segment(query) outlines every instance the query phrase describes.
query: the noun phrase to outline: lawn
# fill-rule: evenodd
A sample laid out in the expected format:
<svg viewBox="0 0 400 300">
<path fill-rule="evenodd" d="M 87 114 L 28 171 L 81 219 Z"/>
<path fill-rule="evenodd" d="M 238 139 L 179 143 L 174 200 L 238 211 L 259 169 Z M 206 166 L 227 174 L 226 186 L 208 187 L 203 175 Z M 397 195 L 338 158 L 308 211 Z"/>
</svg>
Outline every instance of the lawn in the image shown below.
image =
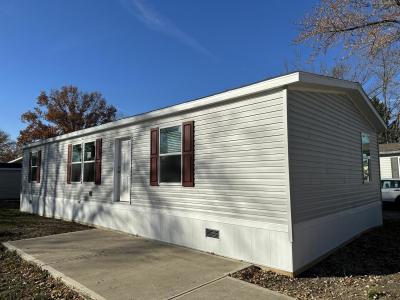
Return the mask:
<svg viewBox="0 0 400 300">
<path fill-rule="evenodd" d="M 59 280 L 54 278 L 46 271 L 42 270 L 38 267 L 23 260 L 14 252 L 8 251 L 0 244 L 0 299 L 63 299 L 84 299 L 77 293 L 70 289 Z M 20 212 L 16 209 L 0 209 L 0 242 L 13 240 L 30 238 L 74 231 L 89 229 L 89 227 L 75 223 L 38 216 Z"/>
<path fill-rule="evenodd" d="M 288 277 L 271 272 L 255 266 L 250 267 L 234 274 L 232 276 L 279 292 L 300 299 L 400 299 L 400 211 L 384 211 L 385 218 L 383 226 L 372 230 L 340 249 L 321 262 L 295 278 Z"/>
</svg>

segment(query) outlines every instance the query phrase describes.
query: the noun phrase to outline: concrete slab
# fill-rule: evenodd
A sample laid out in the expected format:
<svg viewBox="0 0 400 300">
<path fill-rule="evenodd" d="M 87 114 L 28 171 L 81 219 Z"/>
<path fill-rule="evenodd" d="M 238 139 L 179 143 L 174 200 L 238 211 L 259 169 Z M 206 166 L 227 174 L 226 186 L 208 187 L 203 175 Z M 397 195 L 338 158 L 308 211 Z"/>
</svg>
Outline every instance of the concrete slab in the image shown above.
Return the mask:
<svg viewBox="0 0 400 300">
<path fill-rule="evenodd" d="M 225 300 L 232 299 L 251 300 L 257 299 L 274 300 L 294 300 L 294 298 L 289 297 L 267 289 L 230 277 L 225 277 L 186 294 L 175 298 L 178 300 L 207 300 L 211 299 L 216 300 Z"/>
<path fill-rule="evenodd" d="M 206 297 L 210 299 L 232 299 L 232 294 L 226 294 L 231 291 L 238 293 L 254 295 L 253 299 L 266 299 L 258 287 L 251 288 L 247 284 L 233 279 L 219 280 L 229 273 L 247 266 L 247 264 L 239 261 L 224 258 L 177 246 L 120 233 L 97 229 L 88 230 L 30 239 L 10 242 L 9 244 L 31 257 L 71 280 L 94 292 L 93 295 L 110 299 L 165 299 L 174 298 L 178 295 L 199 289 L 196 293 L 188 294 L 184 297 Z M 211 290 L 205 290 L 208 284 Z M 204 299 L 202 298 L 183 298 L 187 299 Z"/>
</svg>

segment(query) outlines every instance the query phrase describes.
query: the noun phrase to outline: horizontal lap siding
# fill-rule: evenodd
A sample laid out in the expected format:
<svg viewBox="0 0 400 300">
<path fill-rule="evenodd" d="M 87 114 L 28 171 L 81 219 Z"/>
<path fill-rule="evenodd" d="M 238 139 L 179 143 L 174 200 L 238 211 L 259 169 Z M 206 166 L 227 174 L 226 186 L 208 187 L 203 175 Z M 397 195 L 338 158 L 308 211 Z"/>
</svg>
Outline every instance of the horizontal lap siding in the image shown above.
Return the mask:
<svg viewBox="0 0 400 300">
<path fill-rule="evenodd" d="M 392 169 L 392 164 L 391 159 L 394 157 L 400 159 L 400 156 L 381 156 L 380 158 L 380 162 L 381 178 L 388 179 L 393 178 Z"/>
<path fill-rule="evenodd" d="M 379 201 L 379 170 L 376 134 L 371 126 L 348 97 L 344 95 L 313 92 L 290 91 L 288 104 L 289 152 L 290 166 L 292 213 L 294 223 L 300 222 L 342 211 L 374 202 Z M 370 134 L 372 181 L 368 184 L 363 184 L 361 170 L 361 132 Z"/>
<path fill-rule="evenodd" d="M 32 184 L 34 193 L 43 193 L 46 188 L 46 194 L 64 198 L 97 201 L 112 201 L 113 189 L 113 167 L 115 137 L 132 137 L 132 158 L 131 195 L 132 205 L 139 207 L 159 209 L 166 212 L 183 211 L 217 215 L 228 217 L 283 224 L 287 224 L 287 198 L 285 175 L 285 138 L 282 91 L 270 94 L 258 95 L 216 106 L 166 118 L 158 119 L 107 131 L 86 137 L 91 140 L 103 138 L 102 177 L 102 185 L 66 183 L 67 144 L 81 142 L 82 138 L 43 145 L 43 163 L 47 165 L 42 169 L 43 177 L 41 185 Z M 150 128 L 172 126 L 192 119 L 195 123 L 195 187 L 167 186 L 149 186 L 150 152 Z M 93 193 L 92 197 L 88 196 L 89 190 Z M 24 183 L 25 189 L 29 183 Z"/>
</svg>

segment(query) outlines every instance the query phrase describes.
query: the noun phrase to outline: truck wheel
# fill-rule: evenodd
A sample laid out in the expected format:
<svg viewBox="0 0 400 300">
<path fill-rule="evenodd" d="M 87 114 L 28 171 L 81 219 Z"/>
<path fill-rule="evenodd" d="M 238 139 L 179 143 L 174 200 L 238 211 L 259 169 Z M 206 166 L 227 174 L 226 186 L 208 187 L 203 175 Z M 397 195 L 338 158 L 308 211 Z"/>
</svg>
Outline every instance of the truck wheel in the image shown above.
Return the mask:
<svg viewBox="0 0 400 300">
<path fill-rule="evenodd" d="M 400 208 L 400 196 L 398 196 L 395 201 L 395 206 L 399 208 Z"/>
</svg>

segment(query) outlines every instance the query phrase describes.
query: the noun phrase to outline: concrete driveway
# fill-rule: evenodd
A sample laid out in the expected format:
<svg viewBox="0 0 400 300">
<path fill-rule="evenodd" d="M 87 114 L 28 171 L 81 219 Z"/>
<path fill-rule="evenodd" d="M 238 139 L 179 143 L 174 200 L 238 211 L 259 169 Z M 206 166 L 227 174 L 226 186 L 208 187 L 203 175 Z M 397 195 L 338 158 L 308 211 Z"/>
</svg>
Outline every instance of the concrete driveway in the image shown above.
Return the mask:
<svg viewBox="0 0 400 300">
<path fill-rule="evenodd" d="M 68 284 L 93 298 L 102 299 L 251 299 L 289 299 L 287 297 L 259 287 L 228 277 L 229 273 L 245 267 L 245 263 L 155 241 L 115 232 L 98 229 L 94 229 L 10 242 L 5 244 L 8 248 L 16 250 L 26 259 L 35 262 L 51 272 L 55 276 L 60 277 Z"/>
</svg>

